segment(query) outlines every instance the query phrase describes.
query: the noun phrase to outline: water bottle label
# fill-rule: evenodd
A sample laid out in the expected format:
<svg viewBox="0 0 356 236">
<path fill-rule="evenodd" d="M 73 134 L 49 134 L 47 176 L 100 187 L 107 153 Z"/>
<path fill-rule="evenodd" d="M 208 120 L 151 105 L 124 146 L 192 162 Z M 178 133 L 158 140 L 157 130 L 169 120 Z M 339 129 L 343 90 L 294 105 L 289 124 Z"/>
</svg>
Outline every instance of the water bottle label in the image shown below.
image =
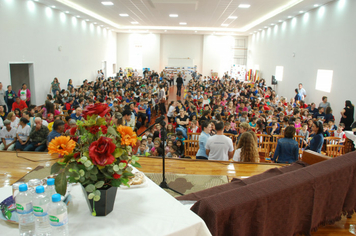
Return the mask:
<svg viewBox="0 0 356 236">
<path fill-rule="evenodd" d="M 62 226 L 66 224 L 68 220 L 67 214 L 65 211 L 65 213 L 55 216 L 49 215 L 50 225 L 53 226 Z"/>
<path fill-rule="evenodd" d="M 33 206 L 34 215 L 37 216 L 46 216 L 47 214 L 47 210 L 48 206 L 46 205 L 42 206 L 43 207 L 39 206 Z"/>
<path fill-rule="evenodd" d="M 27 214 L 32 212 L 33 211 L 32 207 L 32 203 L 30 202 L 28 203 L 22 204 L 16 203 L 16 207 L 18 215 L 19 214 Z"/>
</svg>

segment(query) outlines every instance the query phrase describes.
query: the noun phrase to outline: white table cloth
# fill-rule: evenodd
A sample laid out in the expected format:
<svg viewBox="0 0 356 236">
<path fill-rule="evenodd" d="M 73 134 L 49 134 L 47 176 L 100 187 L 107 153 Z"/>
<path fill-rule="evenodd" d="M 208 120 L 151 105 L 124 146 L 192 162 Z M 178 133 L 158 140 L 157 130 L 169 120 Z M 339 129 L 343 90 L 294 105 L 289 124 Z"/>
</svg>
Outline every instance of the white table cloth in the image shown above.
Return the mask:
<svg viewBox="0 0 356 236">
<path fill-rule="evenodd" d="M 353 135 L 355 134 L 351 131 L 345 131 L 345 133 L 346 137 L 354 142 L 355 147 L 356 149 L 356 135 Z"/>
<path fill-rule="evenodd" d="M 90 212 L 84 195 L 79 185 L 74 186 L 71 191 L 72 201 L 68 208 L 69 226 L 69 231 L 70 235 L 80 235 L 91 236 L 104 235 L 143 236 L 158 236 L 162 235 L 177 236 L 200 236 L 211 235 L 203 220 L 174 198 L 167 193 L 148 178 L 146 178 L 148 182 L 146 187 L 139 188 L 123 189 L 118 188 L 116 198 L 114 209 L 110 214 L 105 217 L 93 217 Z M 0 231 L 2 236 L 18 235 L 18 226 L 4 221 L 0 219 Z M 13 191 L 11 187 L 0 188 L 0 201 L 11 195 Z"/>
</svg>

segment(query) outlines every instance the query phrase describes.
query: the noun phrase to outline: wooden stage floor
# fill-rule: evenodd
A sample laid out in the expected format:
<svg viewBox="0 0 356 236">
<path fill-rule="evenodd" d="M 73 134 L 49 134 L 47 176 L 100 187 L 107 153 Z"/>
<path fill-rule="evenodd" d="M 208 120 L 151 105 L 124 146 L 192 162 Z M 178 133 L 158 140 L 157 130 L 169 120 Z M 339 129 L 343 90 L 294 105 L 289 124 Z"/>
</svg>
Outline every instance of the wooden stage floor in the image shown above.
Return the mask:
<svg viewBox="0 0 356 236">
<path fill-rule="evenodd" d="M 230 179 L 237 176 L 238 178 L 252 176 L 263 172 L 269 169 L 282 166 L 278 164 L 250 164 L 213 161 L 191 160 L 166 159 L 166 172 L 169 173 L 194 174 L 203 175 L 227 175 Z M 17 154 L 22 157 L 17 157 L 16 152 L 0 152 L 0 187 L 9 186 L 38 166 L 49 166 L 58 160 L 55 155 L 49 155 L 45 153 L 23 152 Z M 324 227 L 320 227 L 317 232 L 312 233 L 313 236 L 331 236 L 356 235 L 356 218 L 355 216 L 351 219 L 347 219 L 343 216 L 342 220 L 332 225 Z M 140 157 L 139 163 L 143 166 L 140 170 L 146 173 L 161 173 L 162 169 L 162 158 Z"/>
</svg>

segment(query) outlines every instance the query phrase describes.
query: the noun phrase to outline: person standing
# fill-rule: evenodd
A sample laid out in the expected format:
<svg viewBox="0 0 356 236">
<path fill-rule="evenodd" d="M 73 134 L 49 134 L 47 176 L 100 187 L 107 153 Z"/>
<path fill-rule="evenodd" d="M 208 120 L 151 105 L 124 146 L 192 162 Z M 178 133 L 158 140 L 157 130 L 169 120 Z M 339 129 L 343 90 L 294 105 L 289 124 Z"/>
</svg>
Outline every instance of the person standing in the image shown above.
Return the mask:
<svg viewBox="0 0 356 236">
<path fill-rule="evenodd" d="M 163 84 L 160 84 L 159 87 L 160 89 L 158 95 L 159 107 L 161 114 L 161 115 L 165 115 L 166 113 L 166 106 L 165 108 L 166 97 L 164 88 Z"/>
<path fill-rule="evenodd" d="M 330 107 L 330 103 L 327 101 L 327 97 L 325 96 L 323 96 L 322 99 L 322 101 L 319 105 L 319 107 L 323 107 L 324 109 L 325 111 L 327 107 Z"/>
<path fill-rule="evenodd" d="M 205 147 L 206 149 L 206 153 L 208 157 L 208 160 L 213 160 L 228 161 L 233 157 L 234 149 L 232 140 L 228 137 L 224 135 L 224 125 L 222 121 L 220 121 L 215 124 L 216 135 L 213 136 L 209 138 L 207 142 Z"/>
<path fill-rule="evenodd" d="M 5 100 L 5 90 L 3 89 L 3 85 L 0 81 L 0 106 L 3 106 L 5 112 L 6 111 L 8 112 Z M 8 108 L 11 109 L 11 108 L 12 107 Z"/>
<path fill-rule="evenodd" d="M 287 126 L 284 133 L 284 138 L 279 139 L 278 141 L 272 161 L 279 163 L 286 163 L 290 164 L 297 161 L 299 157 L 299 148 L 298 143 L 295 139 L 294 141 L 294 136 L 296 131 L 295 127 L 291 126 Z"/>
<path fill-rule="evenodd" d="M 184 83 L 182 78 L 180 74 L 178 74 L 178 76 L 176 80 L 177 88 L 177 96 L 181 97 L 179 96 L 181 96 L 181 91 L 183 83 Z"/>
<path fill-rule="evenodd" d="M 12 104 L 15 102 L 16 94 L 12 89 L 12 86 L 10 85 L 8 85 L 7 88 L 8 89 L 5 94 L 5 99 L 8 109 L 11 110 L 12 108 Z"/>
<path fill-rule="evenodd" d="M 30 105 L 31 93 L 29 89 L 27 87 L 26 83 L 24 83 L 23 82 L 22 87 L 18 92 L 18 97 L 20 97 L 20 99 L 26 102 L 28 108 Z"/>
<path fill-rule="evenodd" d="M 302 96 L 302 100 L 305 100 L 305 98 L 307 95 L 306 91 L 303 87 L 302 83 L 299 83 L 298 87 L 298 91 L 301 96 Z"/>
<path fill-rule="evenodd" d="M 199 136 L 199 149 L 196 155 L 196 159 L 208 159 L 208 154 L 207 156 L 205 147 L 210 136 L 211 126 L 211 124 L 207 121 L 203 121 L 202 124 L 202 128 L 203 130 Z"/>
<path fill-rule="evenodd" d="M 345 100 L 345 107 L 341 112 L 341 118 L 340 123 L 344 123 L 345 125 L 345 129 L 343 130 L 351 130 L 351 126 L 354 121 L 354 105 L 350 102 L 352 101 L 347 100 L 346 102 Z"/>
<path fill-rule="evenodd" d="M 59 81 L 58 83 L 58 78 L 54 78 L 53 82 L 51 84 L 50 92 L 52 91 L 53 96 L 55 97 L 56 93 L 56 91 L 60 91 L 61 90 L 60 85 Z"/>
</svg>

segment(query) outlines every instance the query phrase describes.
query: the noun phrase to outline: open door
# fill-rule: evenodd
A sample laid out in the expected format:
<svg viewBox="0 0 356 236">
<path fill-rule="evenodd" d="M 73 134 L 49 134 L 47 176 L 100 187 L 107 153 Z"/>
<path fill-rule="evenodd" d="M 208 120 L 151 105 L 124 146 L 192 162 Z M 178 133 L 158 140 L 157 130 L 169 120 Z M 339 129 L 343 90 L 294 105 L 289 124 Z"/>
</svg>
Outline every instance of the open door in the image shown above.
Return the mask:
<svg viewBox="0 0 356 236">
<path fill-rule="evenodd" d="M 22 84 L 26 83 L 27 87 L 31 92 L 31 104 L 36 104 L 35 91 L 35 85 L 33 63 L 9 63 L 10 75 L 12 90 L 17 94 L 20 89 L 22 88 Z"/>
</svg>

